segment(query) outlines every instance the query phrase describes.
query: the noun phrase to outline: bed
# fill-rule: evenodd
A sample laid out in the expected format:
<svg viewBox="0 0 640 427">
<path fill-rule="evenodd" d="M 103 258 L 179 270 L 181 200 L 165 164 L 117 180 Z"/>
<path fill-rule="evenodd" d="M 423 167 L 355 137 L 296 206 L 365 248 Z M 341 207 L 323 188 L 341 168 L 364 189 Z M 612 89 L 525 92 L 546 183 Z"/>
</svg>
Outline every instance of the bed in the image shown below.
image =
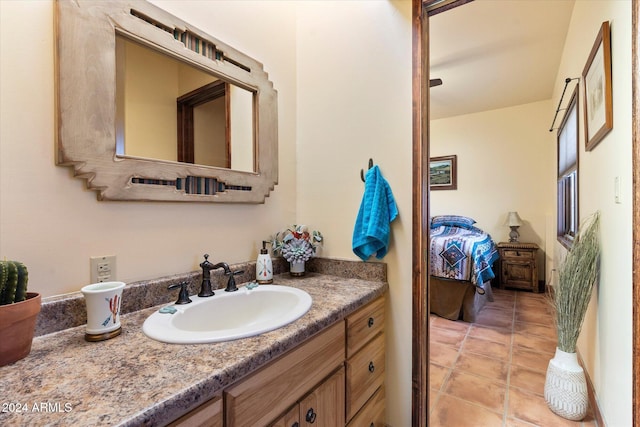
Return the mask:
<svg viewBox="0 0 640 427">
<path fill-rule="evenodd" d="M 430 227 L 430 312 L 451 320 L 461 319 L 467 322 L 475 322 L 477 314 L 488 301 L 493 301 L 491 285 L 490 281 L 495 277 L 493 266 L 499 257 L 496 244 L 487 233 L 474 225 L 476 221 L 467 217 L 455 215 L 444 215 L 432 217 Z"/>
</svg>

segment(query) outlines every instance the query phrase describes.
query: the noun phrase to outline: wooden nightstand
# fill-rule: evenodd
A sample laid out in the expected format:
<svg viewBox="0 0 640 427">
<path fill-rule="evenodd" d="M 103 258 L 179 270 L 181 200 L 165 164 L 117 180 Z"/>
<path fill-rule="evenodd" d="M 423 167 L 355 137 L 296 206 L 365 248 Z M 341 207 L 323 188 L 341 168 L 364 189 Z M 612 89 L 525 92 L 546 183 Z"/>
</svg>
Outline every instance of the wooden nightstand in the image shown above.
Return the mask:
<svg viewBox="0 0 640 427">
<path fill-rule="evenodd" d="M 499 279 L 499 287 L 503 288 L 507 287 L 512 288 L 531 290 L 537 293 L 541 291 L 538 281 L 537 263 L 536 258 L 538 247 L 535 243 L 506 242 L 501 242 L 497 245 L 500 257 Z"/>
</svg>

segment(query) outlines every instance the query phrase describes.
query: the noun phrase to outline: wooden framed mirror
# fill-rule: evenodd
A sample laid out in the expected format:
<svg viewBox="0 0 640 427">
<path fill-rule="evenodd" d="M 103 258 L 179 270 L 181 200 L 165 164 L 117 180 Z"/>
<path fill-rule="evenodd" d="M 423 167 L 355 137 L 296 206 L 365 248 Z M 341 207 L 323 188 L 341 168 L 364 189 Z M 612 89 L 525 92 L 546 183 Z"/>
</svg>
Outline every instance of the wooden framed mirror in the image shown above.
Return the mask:
<svg viewBox="0 0 640 427">
<path fill-rule="evenodd" d="M 161 9 L 143 0 L 118 0 L 105 2 L 57 0 L 56 8 L 57 122 L 56 161 L 59 166 L 72 166 L 75 176 L 86 180 L 87 188 L 98 191 L 98 200 L 170 201 L 246 203 L 263 203 L 278 181 L 277 93 L 261 63 Z M 221 141 L 209 136 L 204 144 L 190 140 L 178 145 L 178 134 L 194 136 L 184 126 L 202 127 L 215 121 L 208 111 L 201 119 L 185 120 L 180 127 L 178 109 L 189 98 L 191 113 L 200 104 L 187 96 L 195 90 L 212 84 L 225 88 L 222 105 L 223 119 L 216 127 L 223 127 Z M 201 147 L 214 147 L 220 153 L 200 155 Z M 154 67 L 138 69 L 132 74 L 129 70 L 153 61 Z M 137 50 L 127 56 L 125 45 Z M 199 159 L 223 157 L 220 162 Z M 164 140 L 168 140 L 167 148 L 161 148 Z M 175 75 L 180 77 L 176 80 L 168 80 Z"/>
</svg>

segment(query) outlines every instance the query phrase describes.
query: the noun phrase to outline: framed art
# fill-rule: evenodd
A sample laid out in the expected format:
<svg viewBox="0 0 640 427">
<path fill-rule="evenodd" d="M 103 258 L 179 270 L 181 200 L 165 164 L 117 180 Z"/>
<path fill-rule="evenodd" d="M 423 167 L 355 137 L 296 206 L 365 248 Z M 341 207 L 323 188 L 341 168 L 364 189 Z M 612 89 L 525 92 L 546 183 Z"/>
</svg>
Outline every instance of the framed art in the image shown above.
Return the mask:
<svg viewBox="0 0 640 427">
<path fill-rule="evenodd" d="M 457 190 L 457 155 L 449 155 L 451 156 L 432 157 L 429 164 L 430 190 Z"/>
<path fill-rule="evenodd" d="M 590 152 L 613 127 L 611 60 L 610 26 L 608 21 L 604 21 L 601 26 L 582 74 L 584 94 L 585 149 Z"/>
</svg>

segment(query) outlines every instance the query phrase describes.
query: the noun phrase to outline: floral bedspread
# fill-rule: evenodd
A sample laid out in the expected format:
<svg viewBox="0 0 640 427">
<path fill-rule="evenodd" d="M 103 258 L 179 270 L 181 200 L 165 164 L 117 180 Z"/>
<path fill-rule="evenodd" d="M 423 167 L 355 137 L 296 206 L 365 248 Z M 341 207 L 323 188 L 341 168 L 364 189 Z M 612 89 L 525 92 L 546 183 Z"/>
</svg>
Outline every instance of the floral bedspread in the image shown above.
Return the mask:
<svg viewBox="0 0 640 427">
<path fill-rule="evenodd" d="M 476 227 L 471 226 L 466 228 L 450 226 L 441 226 L 431 229 L 430 242 L 430 274 L 438 277 L 468 281 L 475 285 L 479 285 L 496 277 L 492 268 L 494 263 L 499 257 L 496 245 L 488 234 Z"/>
</svg>

